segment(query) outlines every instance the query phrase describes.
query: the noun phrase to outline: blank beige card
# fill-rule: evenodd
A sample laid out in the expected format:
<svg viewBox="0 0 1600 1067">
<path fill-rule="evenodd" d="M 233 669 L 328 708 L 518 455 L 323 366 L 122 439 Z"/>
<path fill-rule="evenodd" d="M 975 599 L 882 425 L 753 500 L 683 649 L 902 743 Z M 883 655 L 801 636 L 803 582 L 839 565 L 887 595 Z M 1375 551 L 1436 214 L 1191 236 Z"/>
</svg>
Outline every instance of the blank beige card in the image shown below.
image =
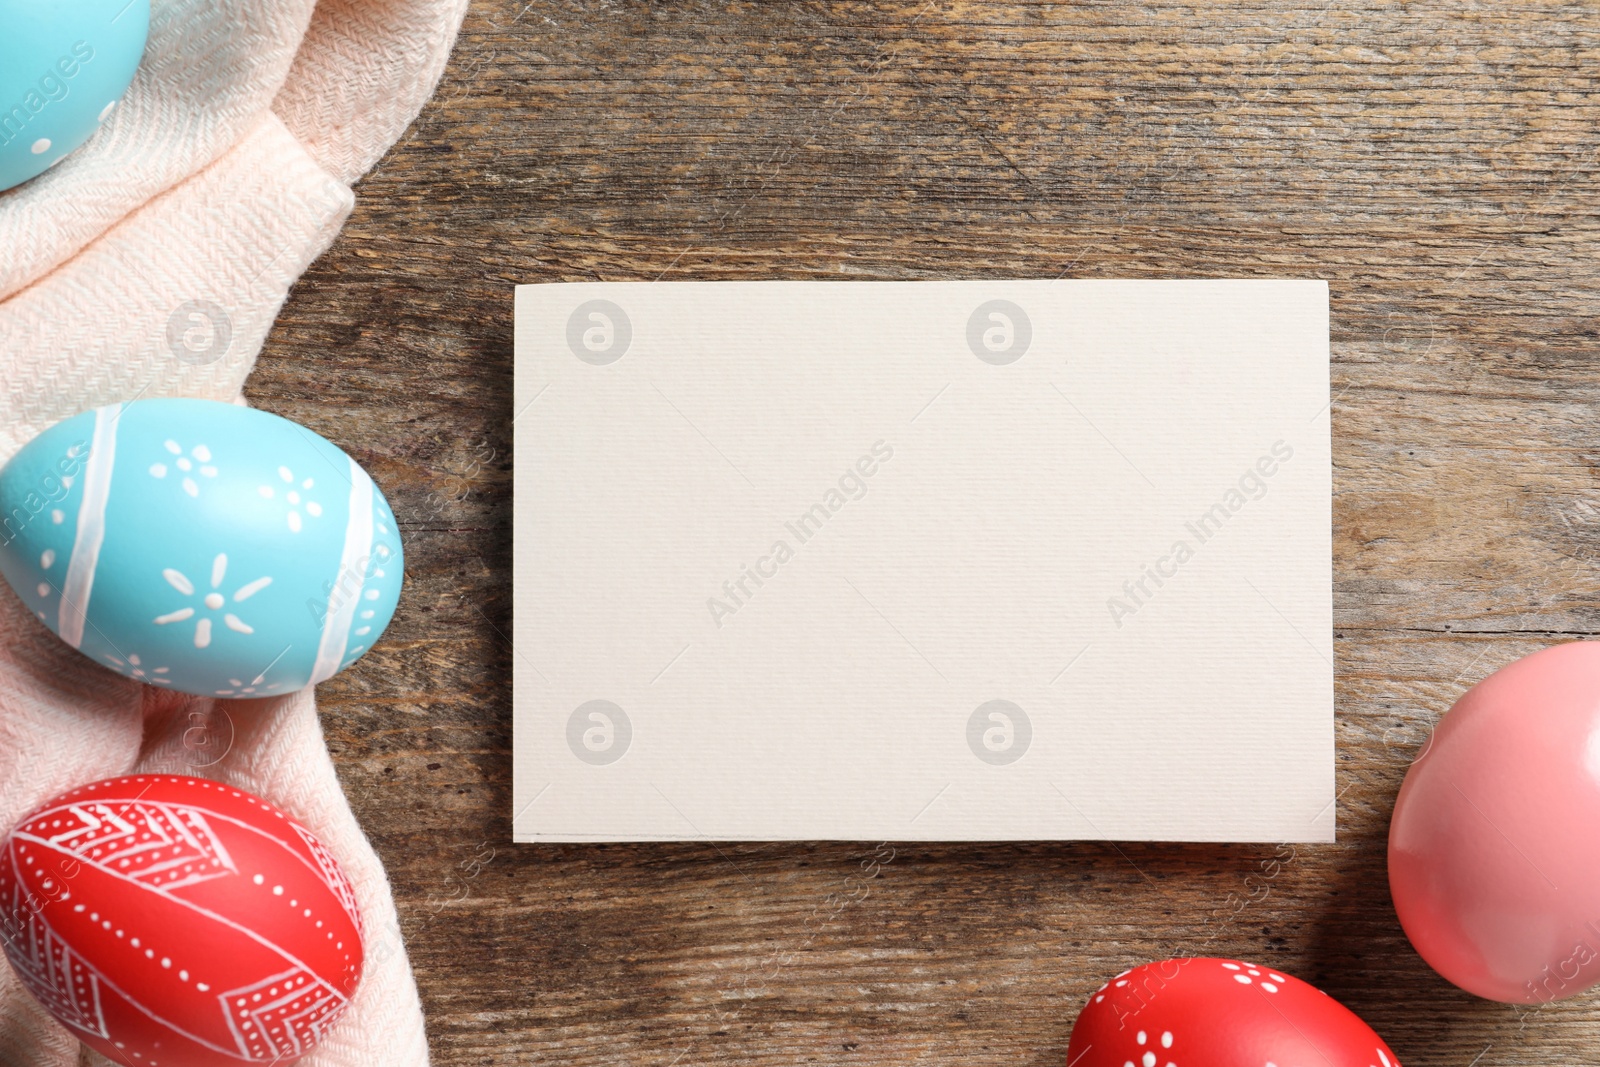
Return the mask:
<svg viewBox="0 0 1600 1067">
<path fill-rule="evenodd" d="M 1335 829 L 1327 285 L 1319 281 L 1025 281 L 596 283 L 520 286 L 516 292 L 514 614 L 514 838 L 530 842 L 733 839 L 1333 841 Z"/>
</svg>

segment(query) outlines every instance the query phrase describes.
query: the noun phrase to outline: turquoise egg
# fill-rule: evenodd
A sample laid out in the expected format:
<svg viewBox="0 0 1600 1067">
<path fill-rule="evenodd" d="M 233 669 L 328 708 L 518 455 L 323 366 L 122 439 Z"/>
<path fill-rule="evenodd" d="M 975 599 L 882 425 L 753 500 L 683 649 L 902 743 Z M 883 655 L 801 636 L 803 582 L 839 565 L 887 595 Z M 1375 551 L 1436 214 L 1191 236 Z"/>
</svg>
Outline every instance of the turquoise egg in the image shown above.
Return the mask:
<svg viewBox="0 0 1600 1067">
<path fill-rule="evenodd" d="M 144 399 L 85 412 L 43 431 L 0 469 L 0 571 L 31 612 L 68 644 L 101 665 L 142 682 L 204 696 L 250 698 L 295 691 L 333 676 L 372 647 L 393 616 L 403 581 L 403 552 L 392 510 L 365 470 L 335 445 L 291 421 L 255 409 L 198 399 Z"/>
<path fill-rule="evenodd" d="M 0 0 L 0 192 L 41 174 L 85 142 L 109 116 L 131 82 L 144 52 L 150 24 L 150 0 Z"/>
</svg>

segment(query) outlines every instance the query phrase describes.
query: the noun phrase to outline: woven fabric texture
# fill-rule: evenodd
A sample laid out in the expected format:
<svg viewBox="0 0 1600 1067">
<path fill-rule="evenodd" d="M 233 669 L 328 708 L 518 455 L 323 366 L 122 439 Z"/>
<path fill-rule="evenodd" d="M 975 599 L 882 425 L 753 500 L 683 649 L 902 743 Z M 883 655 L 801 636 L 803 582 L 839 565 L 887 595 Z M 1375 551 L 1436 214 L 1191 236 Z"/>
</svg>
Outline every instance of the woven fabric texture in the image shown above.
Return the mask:
<svg viewBox="0 0 1600 1067">
<path fill-rule="evenodd" d="M 241 389 L 290 286 L 335 237 L 355 203 L 351 187 L 398 138 L 435 89 L 463 18 L 467 0 L 155 0 L 146 58 L 125 100 L 91 142 L 45 175 L 0 197 L 0 463 L 43 428 L 87 408 L 148 396 L 191 396 L 241 403 Z M 323 739 L 311 691 L 264 701 L 209 701 L 148 689 L 95 666 L 37 624 L 8 589 L 0 588 L 0 822 L 8 826 L 50 796 L 95 779 L 136 772 L 196 773 L 235 784 L 276 803 L 315 832 L 342 863 L 356 890 L 367 929 L 367 971 L 349 1011 L 323 1044 L 302 1062 L 307 1067 L 418 1067 L 429 1062 L 422 1015 L 386 875 L 342 793 Z M 0 970 L 0 1063 L 46 1067 L 105 1064 L 45 1013 L 5 968 Z M 233 724 L 233 745 L 222 761 L 198 770 L 183 739 L 197 711 Z"/>
</svg>

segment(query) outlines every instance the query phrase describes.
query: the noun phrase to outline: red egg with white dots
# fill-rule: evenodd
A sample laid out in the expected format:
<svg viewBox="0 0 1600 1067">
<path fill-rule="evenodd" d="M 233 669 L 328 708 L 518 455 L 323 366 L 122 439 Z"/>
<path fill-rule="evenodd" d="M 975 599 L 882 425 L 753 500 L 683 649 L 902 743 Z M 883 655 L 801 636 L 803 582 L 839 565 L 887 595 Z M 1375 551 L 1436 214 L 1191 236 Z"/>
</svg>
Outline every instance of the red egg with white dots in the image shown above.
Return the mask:
<svg viewBox="0 0 1600 1067">
<path fill-rule="evenodd" d="M 7 957 L 22 983 L 49 1012 L 87 1045 L 119 1064 L 141 1067 L 214 1067 L 227 1064 L 289 1064 L 307 1054 L 343 1013 L 360 980 L 363 958 L 361 922 L 350 884 L 334 859 L 310 832 L 265 800 L 220 783 L 184 776 L 138 775 L 97 782 L 54 798 L 23 819 L 5 838 L 0 862 L 0 928 Z"/>
<path fill-rule="evenodd" d="M 1092 995 L 1073 1028 L 1066 1061 L 1073 1067 L 1401 1067 L 1395 1054 L 1362 1019 L 1320 990 L 1283 972 L 1238 960 L 1207 958 L 1178 958 L 1147 964 L 1115 976 Z"/>
</svg>

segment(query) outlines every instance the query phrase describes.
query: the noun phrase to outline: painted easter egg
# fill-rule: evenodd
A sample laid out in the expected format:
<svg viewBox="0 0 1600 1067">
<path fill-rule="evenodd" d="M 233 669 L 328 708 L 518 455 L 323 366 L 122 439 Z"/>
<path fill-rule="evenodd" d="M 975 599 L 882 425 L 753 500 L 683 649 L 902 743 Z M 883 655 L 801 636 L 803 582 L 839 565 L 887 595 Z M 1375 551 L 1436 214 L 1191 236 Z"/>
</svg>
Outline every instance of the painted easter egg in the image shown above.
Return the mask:
<svg viewBox="0 0 1600 1067">
<path fill-rule="evenodd" d="M 0 877 L 0 928 L 8 961 L 29 993 L 82 1041 L 118 1064 L 182 1067 L 293 1062 L 309 1051 L 342 1015 L 361 978 L 363 959 L 361 921 L 350 885 L 339 866 L 313 835 L 268 802 L 220 783 L 189 777 L 140 775 L 97 782 L 57 797 L 27 816 L 4 838 Z"/>
<path fill-rule="evenodd" d="M 1404 780 L 1390 825 L 1388 859 L 1391 894 L 1400 920 L 1415 949 L 1444 978 L 1478 996 L 1511 1003 L 1535 1003 L 1576 995 L 1600 981 L 1600 853 L 1592 845 L 1594 829 L 1600 822 L 1600 642 L 1584 641 L 1554 646 L 1509 664 L 1475 685 L 1444 715 Z"/>
<path fill-rule="evenodd" d="M 144 51 L 150 23 L 150 0 L 0 0 L 0 159 L 0 190 L 8 189 L 39 175 L 85 142 L 111 114 L 133 78 Z"/>
<path fill-rule="evenodd" d="M 1398 1057 L 1359 1017 L 1315 987 L 1275 969 L 1235 960 L 1207 958 L 1176 958 L 1144 965 L 1118 975 L 1093 993 L 1074 1024 L 1066 1062 L 1075 1067 L 1295 1067 L 1320 1063 L 1342 1067 L 1399 1067 Z"/>
<path fill-rule="evenodd" d="M 39 620 L 92 660 L 142 682 L 206 696 L 245 698 L 287 693 L 329 678 L 371 648 L 391 619 L 402 585 L 403 553 L 392 511 L 363 468 L 329 441 L 284 418 L 241 406 L 195 399 L 147 399 L 100 408 L 61 422 L 31 440 L 0 471 L 0 572 Z"/>
</svg>

